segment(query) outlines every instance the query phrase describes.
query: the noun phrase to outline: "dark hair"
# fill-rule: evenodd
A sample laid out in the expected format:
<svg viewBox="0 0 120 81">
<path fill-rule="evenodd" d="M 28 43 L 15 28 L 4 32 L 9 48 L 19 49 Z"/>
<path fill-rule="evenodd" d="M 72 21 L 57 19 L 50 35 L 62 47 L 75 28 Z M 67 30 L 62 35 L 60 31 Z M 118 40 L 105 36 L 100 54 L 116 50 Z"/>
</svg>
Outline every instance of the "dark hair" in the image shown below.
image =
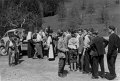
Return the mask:
<svg viewBox="0 0 120 81">
<path fill-rule="evenodd" d="M 79 29 L 79 31 L 83 32 L 83 29 Z"/>
<path fill-rule="evenodd" d="M 97 35 L 98 35 L 98 31 L 93 31 L 92 34 Z"/>
<path fill-rule="evenodd" d="M 115 31 L 116 28 L 112 25 L 108 27 L 110 29 L 114 31 Z"/>
<path fill-rule="evenodd" d="M 88 32 L 88 29 L 84 29 L 84 30 Z"/>
<path fill-rule="evenodd" d="M 58 35 L 59 36 L 61 37 L 63 34 L 63 32 L 59 32 Z"/>
</svg>

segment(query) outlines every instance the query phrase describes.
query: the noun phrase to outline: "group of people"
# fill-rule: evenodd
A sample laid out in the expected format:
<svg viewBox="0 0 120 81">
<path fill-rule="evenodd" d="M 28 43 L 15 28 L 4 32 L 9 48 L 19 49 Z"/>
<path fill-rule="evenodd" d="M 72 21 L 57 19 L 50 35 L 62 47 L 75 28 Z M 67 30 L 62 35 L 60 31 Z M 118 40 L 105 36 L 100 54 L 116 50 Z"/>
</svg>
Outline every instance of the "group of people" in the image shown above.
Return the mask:
<svg viewBox="0 0 120 81">
<path fill-rule="evenodd" d="M 87 29 L 83 29 L 63 31 L 61 30 L 54 34 L 50 27 L 49 27 L 44 31 L 41 29 L 40 31 L 36 30 L 34 33 L 31 31 L 29 31 L 27 37 L 26 36 L 28 46 L 27 55 L 28 53 L 28 58 L 32 58 L 34 59 L 39 58 L 44 59 L 42 58 L 46 55 L 48 56 L 48 60 L 55 60 L 55 54 L 57 54 L 59 59 L 58 70 L 58 76 L 60 77 L 64 77 L 64 68 L 66 64 L 69 65 L 70 69 L 70 71 L 76 71 L 78 70 L 84 74 L 92 74 L 92 78 L 94 79 L 98 79 L 99 77 L 109 79 L 107 80 L 112 80 L 116 78 L 115 65 L 116 59 L 119 52 L 120 54 L 120 39 L 118 35 L 116 34 L 115 33 L 115 27 L 113 26 L 109 26 L 108 28 L 110 35 L 108 40 L 100 36 L 99 35 L 98 31 L 94 30 L 93 28 Z M 106 73 L 105 71 L 104 62 L 104 54 L 107 54 L 107 61 L 109 72 L 110 73 Z M 13 45 L 15 43 L 11 43 L 13 36 L 12 36 L 10 36 L 10 41 L 6 44 L 8 48 L 11 44 Z M 108 50 L 106 53 L 105 49 L 108 45 Z M 100 64 L 101 72 L 100 70 L 100 73 L 98 69 Z M 20 39 L 18 36 L 14 36 L 19 39 Z M 21 50 L 20 48 L 19 51 Z"/>
<path fill-rule="evenodd" d="M 55 49 L 56 45 L 55 47 L 56 44 L 53 43 L 55 39 L 53 37 L 53 32 L 51 28 L 49 27 L 45 29 L 47 30 L 43 31 L 42 28 L 40 31 L 36 30 L 35 31 L 34 33 L 30 31 L 28 33 L 27 37 L 28 45 L 28 49 L 27 54 L 28 52 L 28 58 L 33 58 L 34 59 L 39 58 L 43 59 L 44 56 L 47 56 L 48 58 L 48 60 L 55 60 Z"/>
<path fill-rule="evenodd" d="M 116 34 L 115 33 L 115 27 L 113 26 L 109 26 L 108 28 L 110 35 L 108 40 L 100 36 L 99 37 L 98 31 L 97 31 L 92 28 L 88 29 L 83 29 L 67 31 L 61 31 L 58 33 L 59 37 L 58 44 L 58 50 L 59 64 L 58 75 L 59 77 L 63 77 L 65 76 L 64 72 L 64 68 L 67 63 L 70 67 L 70 71 L 76 71 L 78 70 L 84 74 L 92 74 L 92 79 L 98 79 L 99 77 L 109 79 L 107 80 L 112 80 L 116 78 L 115 65 L 116 59 L 119 52 L 120 54 L 120 39 L 118 35 Z M 109 72 L 110 73 L 106 73 L 105 71 L 104 62 L 104 54 L 107 54 L 107 61 Z M 105 49 L 108 45 L 108 50 L 106 53 Z M 101 71 L 99 73 L 98 67 L 99 69 L 99 64 L 100 66 Z"/>
</svg>

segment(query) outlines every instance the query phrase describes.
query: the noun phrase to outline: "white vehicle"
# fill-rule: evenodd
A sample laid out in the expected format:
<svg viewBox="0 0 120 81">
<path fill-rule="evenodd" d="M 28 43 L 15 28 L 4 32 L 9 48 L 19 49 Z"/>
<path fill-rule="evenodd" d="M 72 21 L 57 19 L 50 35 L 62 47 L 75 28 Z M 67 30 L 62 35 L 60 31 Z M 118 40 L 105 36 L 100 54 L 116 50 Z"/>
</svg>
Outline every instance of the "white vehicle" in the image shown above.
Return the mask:
<svg viewBox="0 0 120 81">
<path fill-rule="evenodd" d="M 16 34 L 14 33 L 18 30 L 17 29 L 14 29 L 7 31 L 3 37 L 2 36 L 2 40 L 4 40 L 5 45 L 6 43 L 9 39 L 9 36 L 12 34 Z"/>
<path fill-rule="evenodd" d="M 14 34 L 19 33 L 20 40 L 24 39 L 23 38 L 23 37 L 25 30 L 21 28 L 17 29 L 8 30 L 5 34 L 5 35 L 0 39 L 4 41 L 4 42 L 6 46 L 6 43 L 9 39 L 10 34 L 11 35 L 16 35 Z M 27 50 L 27 48 L 26 44 L 24 45 L 25 44 L 21 44 L 21 50 Z"/>
</svg>

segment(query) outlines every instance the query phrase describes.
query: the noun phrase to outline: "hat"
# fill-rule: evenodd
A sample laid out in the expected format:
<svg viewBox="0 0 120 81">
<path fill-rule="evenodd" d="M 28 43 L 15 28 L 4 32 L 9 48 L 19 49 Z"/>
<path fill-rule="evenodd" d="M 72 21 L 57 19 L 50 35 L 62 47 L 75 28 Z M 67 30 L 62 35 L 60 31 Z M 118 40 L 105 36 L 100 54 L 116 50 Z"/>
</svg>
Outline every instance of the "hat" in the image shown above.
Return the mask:
<svg viewBox="0 0 120 81">
<path fill-rule="evenodd" d="M 107 27 L 110 29 L 114 31 L 115 31 L 115 27 L 111 25 L 112 26 Z"/>
</svg>

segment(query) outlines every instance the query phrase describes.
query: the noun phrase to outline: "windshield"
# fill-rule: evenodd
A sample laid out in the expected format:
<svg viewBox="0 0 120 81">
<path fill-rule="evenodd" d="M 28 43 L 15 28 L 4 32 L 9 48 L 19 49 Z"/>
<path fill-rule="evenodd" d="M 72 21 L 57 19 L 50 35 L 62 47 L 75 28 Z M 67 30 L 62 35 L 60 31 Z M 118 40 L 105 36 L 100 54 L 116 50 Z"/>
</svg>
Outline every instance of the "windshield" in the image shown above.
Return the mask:
<svg viewBox="0 0 120 81">
<path fill-rule="evenodd" d="M 5 33 L 4 37 L 7 37 L 7 33 Z"/>
<path fill-rule="evenodd" d="M 14 35 L 14 32 L 8 32 L 8 36 L 13 35 Z"/>
</svg>

